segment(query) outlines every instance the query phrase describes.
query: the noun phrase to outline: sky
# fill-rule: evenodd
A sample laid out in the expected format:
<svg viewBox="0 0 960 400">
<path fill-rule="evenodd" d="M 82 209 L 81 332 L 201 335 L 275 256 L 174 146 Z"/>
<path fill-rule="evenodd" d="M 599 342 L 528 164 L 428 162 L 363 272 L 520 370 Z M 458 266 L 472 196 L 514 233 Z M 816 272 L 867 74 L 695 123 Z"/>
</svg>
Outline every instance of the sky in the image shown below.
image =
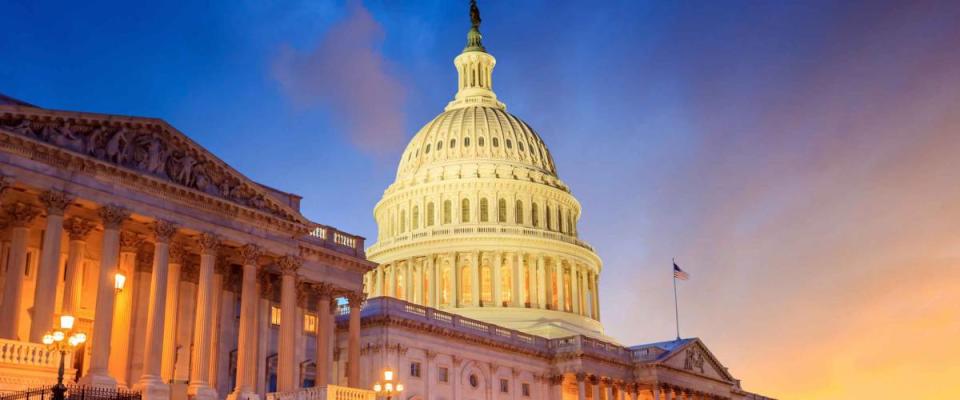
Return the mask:
<svg viewBox="0 0 960 400">
<path fill-rule="evenodd" d="M 632 1 L 480 0 L 485 46 L 497 59 L 494 88 L 509 110 L 532 124 L 551 150 L 560 175 L 583 205 L 580 237 L 593 244 L 604 261 L 601 283 L 601 316 L 608 334 L 628 345 L 674 338 L 675 333 L 670 262 L 672 256 L 692 277 L 679 285 L 680 335 L 700 337 L 747 389 L 783 399 L 960 398 L 960 116 L 960 1 Z M 303 212 L 311 219 L 368 237 L 376 237 L 372 208 L 393 178 L 402 147 L 420 127 L 440 112 L 457 88 L 452 60 L 464 45 L 469 22 L 466 1 L 353 1 L 63 2 L 0 0 L 0 92 L 44 107 L 163 118 L 255 181 L 303 195 Z"/>
</svg>

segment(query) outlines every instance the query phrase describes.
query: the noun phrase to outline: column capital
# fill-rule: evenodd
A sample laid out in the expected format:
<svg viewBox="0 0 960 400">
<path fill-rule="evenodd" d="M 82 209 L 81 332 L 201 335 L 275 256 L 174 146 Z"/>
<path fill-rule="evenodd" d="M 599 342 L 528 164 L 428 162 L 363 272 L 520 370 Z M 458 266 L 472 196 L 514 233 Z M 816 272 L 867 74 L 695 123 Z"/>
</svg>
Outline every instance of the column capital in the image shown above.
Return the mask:
<svg viewBox="0 0 960 400">
<path fill-rule="evenodd" d="M 312 284 L 314 290 L 317 295 L 318 300 L 330 300 L 333 296 L 337 289 L 332 285 L 328 283 L 322 282 Z"/>
<path fill-rule="evenodd" d="M 154 224 L 154 233 L 155 241 L 161 243 L 168 243 L 177 231 L 177 226 L 173 223 L 169 221 L 163 220 L 157 220 Z"/>
<path fill-rule="evenodd" d="M 262 249 L 258 246 L 254 244 L 246 244 L 240 248 L 239 253 L 241 257 L 242 261 L 245 265 L 258 265 L 258 261 L 260 257 L 263 253 Z"/>
<path fill-rule="evenodd" d="M 295 276 L 298 270 L 302 265 L 303 261 L 300 257 L 292 255 L 285 255 L 278 260 L 278 265 L 283 275 L 291 275 Z"/>
<path fill-rule="evenodd" d="M 66 221 L 65 226 L 71 241 L 84 241 L 89 233 L 94 227 L 94 223 L 90 220 L 78 217 L 72 217 Z"/>
<path fill-rule="evenodd" d="M 118 205 L 109 204 L 101 207 L 98 211 L 98 213 L 101 219 L 105 229 L 119 229 L 122 223 L 129 218 L 131 213 L 126 209 Z"/>
<path fill-rule="evenodd" d="M 220 246 L 220 240 L 219 236 L 209 232 L 203 232 L 197 239 L 197 243 L 201 250 L 201 254 L 208 255 L 215 255 L 218 250 Z"/>
<path fill-rule="evenodd" d="M 552 375 L 548 378 L 549 380 L 550 385 L 560 385 L 563 383 L 564 377 L 562 374 L 555 374 L 553 375 Z"/>
<path fill-rule="evenodd" d="M 36 206 L 21 202 L 17 202 L 6 207 L 6 211 L 10 219 L 12 226 L 17 227 L 26 227 L 40 214 L 40 210 Z"/>
<path fill-rule="evenodd" d="M 46 208 L 48 215 L 54 215 L 63 216 L 65 209 L 75 200 L 75 196 L 71 195 L 66 192 L 57 190 L 48 190 L 40 193 L 39 198 L 40 201 Z"/>
<path fill-rule="evenodd" d="M 589 381 L 592 385 L 596 385 L 600 383 L 600 377 L 596 375 L 590 375 L 589 377 Z"/>
<path fill-rule="evenodd" d="M 182 265 L 184 261 L 184 257 L 186 252 L 185 248 L 182 242 L 176 241 L 171 241 L 168 251 L 169 257 L 169 264 L 178 264 Z"/>
<path fill-rule="evenodd" d="M 366 294 L 361 291 L 351 291 L 344 294 L 347 299 L 350 307 L 360 307 L 366 299 Z"/>
<path fill-rule="evenodd" d="M 120 247 L 122 253 L 137 253 L 145 239 L 145 237 L 138 233 L 127 231 L 120 231 Z"/>
<path fill-rule="evenodd" d="M 579 382 L 583 382 L 586 380 L 587 376 L 587 374 L 583 372 L 577 372 L 575 375 L 577 381 Z"/>
</svg>

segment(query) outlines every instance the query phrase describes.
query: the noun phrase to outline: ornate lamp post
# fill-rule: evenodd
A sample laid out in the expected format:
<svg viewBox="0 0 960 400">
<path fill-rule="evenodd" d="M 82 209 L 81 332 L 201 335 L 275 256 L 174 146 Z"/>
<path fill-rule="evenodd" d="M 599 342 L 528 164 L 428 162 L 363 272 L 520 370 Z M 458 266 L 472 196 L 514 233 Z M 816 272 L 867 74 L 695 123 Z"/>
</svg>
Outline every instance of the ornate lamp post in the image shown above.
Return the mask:
<svg viewBox="0 0 960 400">
<path fill-rule="evenodd" d="M 85 333 L 81 332 L 74 332 L 73 329 L 75 318 L 70 315 L 62 315 L 60 318 L 60 329 L 49 333 L 43 337 L 42 342 L 47 346 L 50 351 L 58 351 L 60 354 L 60 358 L 57 383 L 52 389 L 53 395 L 53 400 L 64 400 L 67 387 L 63 384 L 64 372 L 64 366 L 65 356 L 67 349 L 72 349 L 85 342 L 87 338 Z M 63 342 L 66 338 L 66 343 Z"/>
<path fill-rule="evenodd" d="M 394 372 L 388 369 L 383 372 L 383 379 L 384 383 L 382 384 L 378 382 L 374 384 L 373 389 L 376 392 L 377 396 L 382 396 L 386 398 L 386 400 L 390 400 L 394 394 L 398 395 L 402 392 L 404 388 L 402 383 L 394 383 Z"/>
</svg>

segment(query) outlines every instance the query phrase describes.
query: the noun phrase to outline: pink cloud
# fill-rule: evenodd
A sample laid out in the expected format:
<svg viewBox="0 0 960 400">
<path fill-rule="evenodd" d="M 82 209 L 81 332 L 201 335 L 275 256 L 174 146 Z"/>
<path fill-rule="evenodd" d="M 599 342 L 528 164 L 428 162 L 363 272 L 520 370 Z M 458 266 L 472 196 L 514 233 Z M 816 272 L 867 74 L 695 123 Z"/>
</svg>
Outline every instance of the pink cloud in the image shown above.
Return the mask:
<svg viewBox="0 0 960 400">
<path fill-rule="evenodd" d="M 390 74 L 386 60 L 377 48 L 385 36 L 382 27 L 359 1 L 353 1 L 348 5 L 349 13 L 347 18 L 333 26 L 313 49 L 303 53 L 287 45 L 282 48 L 273 65 L 273 74 L 287 96 L 299 105 L 312 105 L 318 103 L 330 109 L 335 122 L 343 126 L 351 141 L 364 151 L 374 153 L 385 153 L 400 147 L 404 142 L 404 125 L 405 115 L 402 110 L 406 96 L 406 89 L 400 80 Z"/>
</svg>

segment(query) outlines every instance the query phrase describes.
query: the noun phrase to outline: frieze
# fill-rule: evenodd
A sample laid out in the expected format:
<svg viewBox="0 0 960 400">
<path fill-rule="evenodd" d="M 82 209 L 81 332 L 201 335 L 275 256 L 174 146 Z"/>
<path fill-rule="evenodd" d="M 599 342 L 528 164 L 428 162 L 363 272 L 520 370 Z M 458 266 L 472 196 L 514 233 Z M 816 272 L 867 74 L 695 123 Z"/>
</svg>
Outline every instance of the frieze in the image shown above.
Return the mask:
<svg viewBox="0 0 960 400">
<path fill-rule="evenodd" d="M 0 129 L 104 162 L 134 170 L 158 178 L 293 222 L 302 222 L 296 215 L 288 210 L 263 190 L 183 135 L 162 124 L 147 121 L 138 123 L 108 121 L 93 119 L 76 120 L 69 117 L 13 115 L 8 113 L 0 117 Z"/>
</svg>

